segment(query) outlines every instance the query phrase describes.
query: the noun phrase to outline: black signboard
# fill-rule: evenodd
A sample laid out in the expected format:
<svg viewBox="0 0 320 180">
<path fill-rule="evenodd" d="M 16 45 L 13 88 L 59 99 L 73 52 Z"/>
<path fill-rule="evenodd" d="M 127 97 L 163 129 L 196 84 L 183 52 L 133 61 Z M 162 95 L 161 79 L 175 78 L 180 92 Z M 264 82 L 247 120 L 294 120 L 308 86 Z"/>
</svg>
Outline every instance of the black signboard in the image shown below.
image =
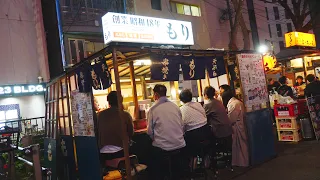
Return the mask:
<svg viewBox="0 0 320 180">
<path fill-rule="evenodd" d="M 310 116 L 313 126 L 314 130 L 317 140 L 319 140 L 320 136 L 320 96 L 315 96 L 307 98 L 307 100 Z"/>
</svg>

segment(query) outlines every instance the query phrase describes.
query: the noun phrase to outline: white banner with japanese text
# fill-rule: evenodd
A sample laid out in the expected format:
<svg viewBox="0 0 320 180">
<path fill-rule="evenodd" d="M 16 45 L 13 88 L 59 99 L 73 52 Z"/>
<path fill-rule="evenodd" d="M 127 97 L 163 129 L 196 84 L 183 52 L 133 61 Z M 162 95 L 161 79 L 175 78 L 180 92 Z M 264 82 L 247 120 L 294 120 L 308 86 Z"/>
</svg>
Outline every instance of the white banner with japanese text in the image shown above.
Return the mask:
<svg viewBox="0 0 320 180">
<path fill-rule="evenodd" d="M 174 45 L 194 45 L 193 33 L 192 26 L 191 22 L 174 20 L 165 19 L 133 15 L 126 14 L 114 13 L 109 12 L 102 17 L 102 24 L 105 44 L 112 42 L 121 42 L 144 43 Z"/>
</svg>

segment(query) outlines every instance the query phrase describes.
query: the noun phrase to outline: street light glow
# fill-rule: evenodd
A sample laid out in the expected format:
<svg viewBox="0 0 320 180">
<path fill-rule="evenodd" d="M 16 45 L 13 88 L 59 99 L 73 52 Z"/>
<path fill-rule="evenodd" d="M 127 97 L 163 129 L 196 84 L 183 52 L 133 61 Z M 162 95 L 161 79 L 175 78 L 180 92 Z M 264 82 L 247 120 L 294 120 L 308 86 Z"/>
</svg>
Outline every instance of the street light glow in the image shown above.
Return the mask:
<svg viewBox="0 0 320 180">
<path fill-rule="evenodd" d="M 262 54 L 264 54 L 268 52 L 268 47 L 265 45 L 260 45 L 258 48 L 258 52 Z"/>
</svg>

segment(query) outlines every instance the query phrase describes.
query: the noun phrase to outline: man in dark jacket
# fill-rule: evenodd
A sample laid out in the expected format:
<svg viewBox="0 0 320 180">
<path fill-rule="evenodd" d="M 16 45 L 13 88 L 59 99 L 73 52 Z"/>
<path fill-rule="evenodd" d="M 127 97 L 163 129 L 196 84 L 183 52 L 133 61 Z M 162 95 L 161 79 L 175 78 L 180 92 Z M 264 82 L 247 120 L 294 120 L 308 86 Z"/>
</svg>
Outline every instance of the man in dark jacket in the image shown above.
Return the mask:
<svg viewBox="0 0 320 180">
<path fill-rule="evenodd" d="M 287 85 L 288 83 L 287 81 L 287 77 L 285 76 L 283 76 L 279 78 L 279 82 L 281 85 L 277 90 L 278 94 L 280 94 L 282 96 L 287 96 L 294 97 L 294 95 L 293 91 L 291 87 Z"/>
<path fill-rule="evenodd" d="M 306 86 L 305 91 L 305 96 L 307 97 L 320 95 L 320 80 L 319 82 L 313 74 L 309 74 L 306 78 L 308 80 L 309 84 Z"/>
</svg>

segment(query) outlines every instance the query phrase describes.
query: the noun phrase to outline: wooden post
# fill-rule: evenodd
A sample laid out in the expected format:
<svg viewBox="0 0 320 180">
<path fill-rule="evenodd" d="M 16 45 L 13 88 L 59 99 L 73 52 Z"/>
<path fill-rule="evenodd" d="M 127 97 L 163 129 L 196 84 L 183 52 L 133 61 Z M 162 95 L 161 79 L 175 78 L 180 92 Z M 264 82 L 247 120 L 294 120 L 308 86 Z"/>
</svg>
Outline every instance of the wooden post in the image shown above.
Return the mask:
<svg viewBox="0 0 320 180">
<path fill-rule="evenodd" d="M 171 96 L 173 100 L 177 100 L 177 95 L 175 87 L 175 82 L 174 81 L 170 81 L 170 90 Z"/>
<path fill-rule="evenodd" d="M 302 58 L 303 63 L 304 75 L 304 80 L 307 76 L 307 69 L 306 62 L 306 58 L 304 58 L 306 57 Z M 296 81 L 293 81 L 293 85 L 294 83 Z"/>
<path fill-rule="evenodd" d="M 198 94 L 201 99 L 202 99 L 203 95 L 202 93 L 203 93 L 202 85 L 201 80 L 197 80 L 198 90 Z"/>
<path fill-rule="evenodd" d="M 229 52 L 227 55 L 227 59 L 228 60 L 224 61 L 226 72 L 228 83 L 228 85 L 230 85 L 230 81 L 231 77 L 229 74 L 228 65 L 229 65 L 230 57 Z M 219 80 L 218 78 L 218 82 L 219 84 Z M 220 83 L 219 86 L 220 88 Z"/>
<path fill-rule="evenodd" d="M 208 84 L 209 87 L 210 85 L 210 78 L 209 73 L 206 69 L 205 73 L 206 75 L 206 80 Z"/>
<path fill-rule="evenodd" d="M 132 180 L 131 173 L 131 168 L 129 156 L 129 151 L 128 142 L 129 142 L 126 128 L 122 111 L 124 110 L 120 107 L 122 107 L 121 92 L 120 80 L 118 66 L 117 58 L 116 49 L 114 46 L 112 52 L 113 60 L 114 74 L 116 87 L 118 100 L 118 104 L 120 115 L 121 124 L 122 136 L 123 147 L 125 159 L 125 163 L 126 169 L 127 180 Z"/>
<path fill-rule="evenodd" d="M 146 85 L 145 78 L 146 77 L 142 76 L 140 78 L 142 92 L 143 98 L 144 100 L 148 98 Z"/>
<path fill-rule="evenodd" d="M 179 82 L 177 81 L 175 81 L 174 84 L 176 95 L 177 98 L 176 98 L 178 101 L 180 93 L 179 92 Z"/>
<path fill-rule="evenodd" d="M 133 100 L 134 106 L 134 118 L 135 120 L 140 118 L 139 115 L 139 106 L 138 102 L 137 93 L 135 77 L 134 66 L 133 61 L 130 61 L 129 63 L 130 73 L 130 77 L 132 89 Z"/>
</svg>

